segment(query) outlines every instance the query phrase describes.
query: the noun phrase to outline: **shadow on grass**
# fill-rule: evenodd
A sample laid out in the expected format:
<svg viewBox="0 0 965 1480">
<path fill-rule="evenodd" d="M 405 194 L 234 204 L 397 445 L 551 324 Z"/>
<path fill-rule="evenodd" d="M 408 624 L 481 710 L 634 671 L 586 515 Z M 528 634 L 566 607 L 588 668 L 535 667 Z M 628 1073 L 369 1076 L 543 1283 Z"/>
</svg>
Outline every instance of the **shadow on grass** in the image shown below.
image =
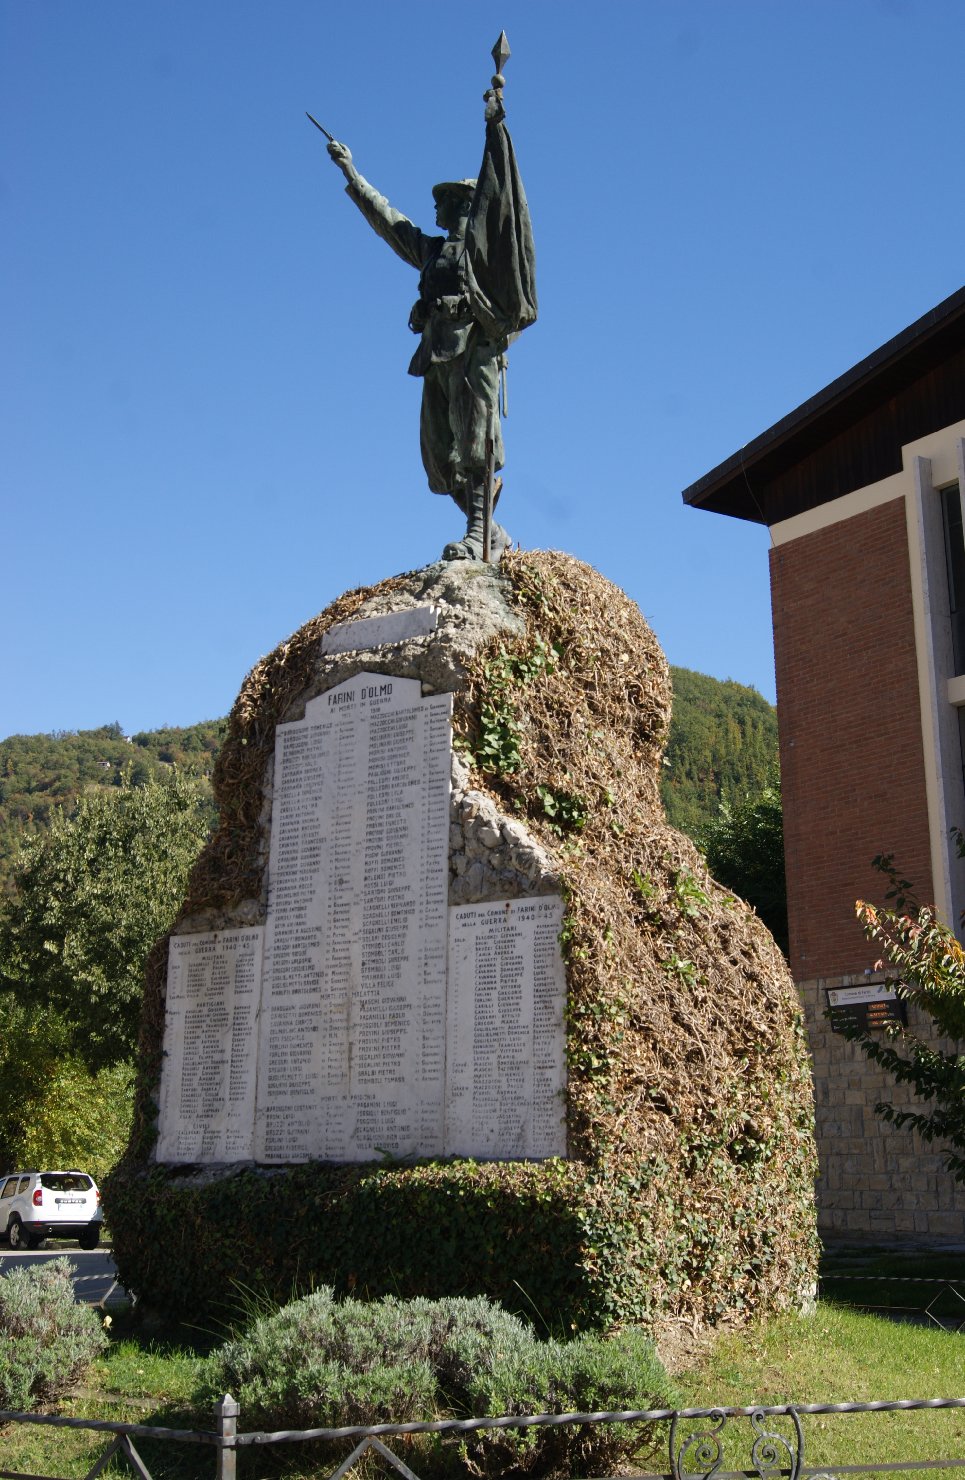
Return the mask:
<svg viewBox="0 0 965 1480">
<path fill-rule="evenodd" d="M 823 1250 L 819 1273 L 819 1290 L 822 1299 L 847 1308 L 869 1311 L 897 1320 L 936 1325 L 965 1334 L 965 1246 L 924 1250 L 837 1244 Z"/>
</svg>

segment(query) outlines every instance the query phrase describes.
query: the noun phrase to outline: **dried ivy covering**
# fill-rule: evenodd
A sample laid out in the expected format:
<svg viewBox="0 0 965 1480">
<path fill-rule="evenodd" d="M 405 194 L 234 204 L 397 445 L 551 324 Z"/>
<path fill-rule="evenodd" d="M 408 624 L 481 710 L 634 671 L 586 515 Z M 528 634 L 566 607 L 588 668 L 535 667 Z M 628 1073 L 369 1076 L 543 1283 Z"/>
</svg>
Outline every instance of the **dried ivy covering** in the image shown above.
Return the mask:
<svg viewBox="0 0 965 1480">
<path fill-rule="evenodd" d="M 754 912 L 710 879 L 697 848 L 664 822 L 657 781 L 672 706 L 667 662 L 635 604 L 592 569 L 561 553 L 516 552 L 501 564 L 510 599 L 525 619 L 526 635 L 494 642 L 468 660 L 466 682 L 455 698 L 456 743 L 474 767 L 473 783 L 528 826 L 553 858 L 565 885 L 569 1159 L 535 1164 L 467 1162 L 253 1169 L 203 1181 L 149 1163 L 162 1025 L 166 941 L 149 962 L 138 1121 L 130 1151 L 108 1187 L 108 1209 L 122 1278 L 151 1302 L 186 1311 L 227 1305 L 232 1278 L 284 1296 L 315 1281 L 370 1294 L 484 1294 L 560 1327 L 715 1322 L 806 1302 L 815 1280 L 813 1105 L 802 1015 L 785 960 Z M 185 915 L 261 897 L 264 863 L 261 784 L 278 721 L 310 684 L 319 636 L 331 624 L 344 620 L 383 587 L 349 593 L 252 670 L 236 704 L 215 781 L 222 810 L 221 830 L 195 868 Z"/>
</svg>

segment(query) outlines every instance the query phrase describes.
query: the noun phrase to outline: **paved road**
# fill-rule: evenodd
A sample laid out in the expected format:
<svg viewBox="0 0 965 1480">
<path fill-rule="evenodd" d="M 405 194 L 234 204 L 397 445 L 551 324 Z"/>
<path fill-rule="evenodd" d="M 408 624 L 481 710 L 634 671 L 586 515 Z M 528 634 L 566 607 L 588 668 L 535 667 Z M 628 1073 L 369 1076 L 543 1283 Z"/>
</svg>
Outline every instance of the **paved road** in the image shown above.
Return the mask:
<svg viewBox="0 0 965 1480">
<path fill-rule="evenodd" d="M 116 1272 L 109 1245 L 90 1251 L 81 1250 L 74 1243 L 50 1243 L 43 1250 L 12 1253 L 0 1247 L 0 1276 L 14 1268 L 33 1265 L 64 1257 L 68 1259 L 72 1267 L 74 1288 L 78 1300 L 93 1305 L 111 1306 L 127 1301 L 126 1292 L 116 1284 Z"/>
</svg>

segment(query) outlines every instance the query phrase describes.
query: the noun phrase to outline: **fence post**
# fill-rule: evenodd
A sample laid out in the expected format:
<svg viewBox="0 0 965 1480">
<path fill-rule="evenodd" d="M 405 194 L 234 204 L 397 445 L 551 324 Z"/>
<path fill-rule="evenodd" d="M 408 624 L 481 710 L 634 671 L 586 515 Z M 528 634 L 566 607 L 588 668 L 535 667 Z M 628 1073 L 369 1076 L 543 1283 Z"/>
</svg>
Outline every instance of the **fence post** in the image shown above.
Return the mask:
<svg viewBox="0 0 965 1480">
<path fill-rule="evenodd" d="M 240 1404 L 227 1393 L 214 1408 L 217 1439 L 217 1457 L 216 1480 L 236 1480 L 236 1450 L 233 1444 L 227 1444 L 226 1440 L 233 1440 L 236 1436 Z"/>
</svg>

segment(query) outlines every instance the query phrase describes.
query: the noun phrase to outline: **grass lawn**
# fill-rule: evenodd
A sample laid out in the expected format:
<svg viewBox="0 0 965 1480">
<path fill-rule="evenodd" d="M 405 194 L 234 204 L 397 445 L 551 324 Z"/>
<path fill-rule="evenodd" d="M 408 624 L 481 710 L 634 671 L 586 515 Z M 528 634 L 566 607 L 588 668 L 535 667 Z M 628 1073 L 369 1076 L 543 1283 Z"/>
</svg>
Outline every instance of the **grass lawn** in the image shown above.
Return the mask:
<svg viewBox="0 0 965 1480">
<path fill-rule="evenodd" d="M 770 1319 L 736 1334 L 722 1336 L 697 1366 L 676 1376 L 681 1405 L 698 1407 L 955 1396 L 965 1395 L 965 1337 L 932 1329 L 901 1325 L 822 1301 L 813 1316 Z M 147 1338 L 118 1318 L 110 1347 L 61 1411 L 70 1415 L 191 1428 L 185 1410 L 205 1352 L 204 1342 L 179 1344 Z M 965 1456 L 965 1409 L 947 1412 L 805 1417 L 806 1464 L 834 1465 Z M 84 1475 L 105 1447 L 103 1435 L 21 1426 L 0 1429 L 0 1469 L 75 1478 Z M 134 1441 L 156 1480 L 187 1480 L 214 1475 L 214 1453 L 201 1447 Z M 320 1446 L 286 1446 L 287 1477 L 322 1477 L 333 1471 Z M 749 1468 L 753 1434 L 749 1420 L 731 1420 L 726 1430 L 725 1468 Z M 277 1473 L 279 1456 L 263 1451 L 240 1454 L 239 1474 L 251 1477 Z M 949 1477 L 963 1472 L 944 1469 L 930 1473 Z M 118 1463 L 116 1473 L 131 1474 L 125 1465 Z"/>
<path fill-rule="evenodd" d="M 965 1396 L 965 1337 L 932 1328 L 897 1323 L 822 1301 L 813 1316 L 772 1319 L 720 1339 L 696 1369 L 677 1375 L 682 1401 L 688 1406 L 745 1406 L 752 1403 L 841 1402 Z M 965 1409 L 935 1412 L 811 1416 L 803 1419 L 807 1465 L 875 1463 L 965 1456 Z M 727 1468 L 745 1468 L 750 1462 L 736 1455 L 728 1456 Z M 749 1420 L 733 1420 L 729 1428 L 739 1425 L 751 1435 Z M 931 1472 L 950 1477 L 952 1469 Z"/>
<path fill-rule="evenodd" d="M 74 1394 L 55 1410 L 67 1416 L 175 1427 L 192 1427 L 183 1414 L 203 1358 L 203 1351 L 149 1340 L 122 1329 L 130 1323 L 118 1318 L 119 1332 L 101 1358 L 95 1362 Z M 19 1470 L 71 1479 L 85 1475 L 113 1437 L 95 1432 L 19 1425 L 0 1426 L 0 1470 Z M 133 1442 L 156 1480 L 186 1480 L 215 1474 L 214 1452 L 197 1446 L 152 1443 L 137 1439 Z M 106 1473 L 130 1476 L 133 1472 L 125 1462 L 116 1459 Z"/>
</svg>

